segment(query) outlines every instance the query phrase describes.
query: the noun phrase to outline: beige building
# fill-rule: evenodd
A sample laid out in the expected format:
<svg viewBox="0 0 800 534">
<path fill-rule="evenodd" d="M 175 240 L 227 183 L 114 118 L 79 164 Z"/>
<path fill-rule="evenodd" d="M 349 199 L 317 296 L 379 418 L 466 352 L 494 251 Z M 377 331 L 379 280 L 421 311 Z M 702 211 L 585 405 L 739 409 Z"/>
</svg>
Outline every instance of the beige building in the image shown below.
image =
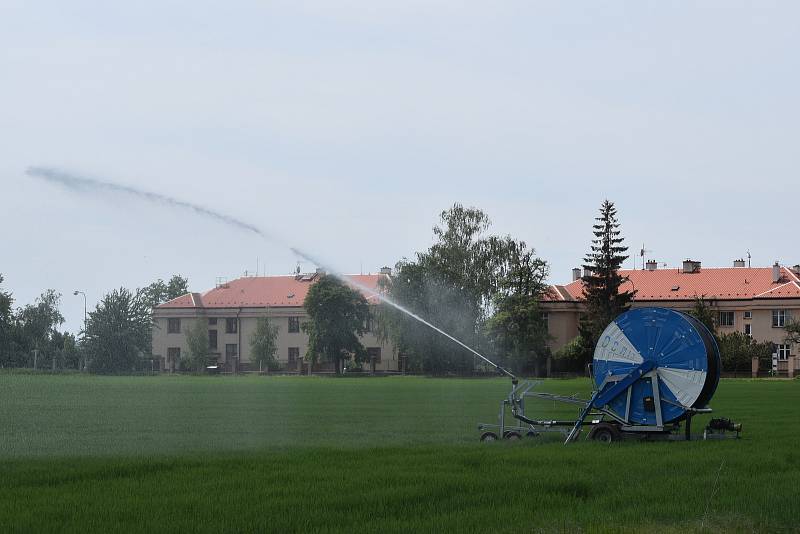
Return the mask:
<svg viewBox="0 0 800 534">
<path fill-rule="evenodd" d="M 154 326 L 152 340 L 152 350 L 155 366 L 162 370 L 174 371 L 182 355 L 186 356 L 188 349 L 186 333 L 195 321 L 202 321 L 207 327 L 210 353 L 225 370 L 231 372 L 258 370 L 251 360 L 250 342 L 259 317 L 267 316 L 278 327 L 277 360 L 282 370 L 300 372 L 308 369 L 305 360 L 309 339 L 300 326 L 308 319 L 303 304 L 309 288 L 315 283 L 319 275 L 315 274 L 287 276 L 245 277 L 222 284 L 204 293 L 192 293 L 181 296 L 153 309 Z M 403 370 L 396 352 L 390 342 L 382 343 L 373 332 L 369 331 L 360 340 L 368 351 L 369 361 L 363 365 L 365 370 L 384 372 Z M 388 277 L 386 271 L 376 275 L 353 275 L 347 277 L 359 286 L 379 290 L 380 279 Z M 321 363 L 314 367 L 314 371 L 329 371 L 333 369 L 333 363 Z M 364 293 L 371 306 L 379 303 L 376 296 Z"/>
<path fill-rule="evenodd" d="M 751 336 L 758 341 L 769 341 L 776 345 L 775 362 L 778 372 L 786 373 L 790 360 L 795 362 L 795 376 L 800 369 L 800 358 L 795 358 L 800 347 L 787 343 L 784 327 L 794 318 L 800 319 L 800 265 L 789 268 L 777 264 L 764 268 L 746 268 L 744 260 L 736 260 L 731 268 L 702 268 L 700 262 L 687 260 L 680 269 L 659 269 L 655 261 L 648 261 L 644 270 L 621 270 L 620 274 L 630 279 L 620 290 L 637 290 L 632 307 L 659 306 L 686 312 L 692 309 L 696 297 L 702 297 L 715 313 L 718 332 L 722 334 L 738 331 Z M 552 286 L 550 296 L 540 303 L 547 320 L 549 333 L 552 337 L 551 348 L 555 352 L 578 335 L 578 322 L 585 310 L 580 269 L 574 269 L 572 283 Z"/>
</svg>

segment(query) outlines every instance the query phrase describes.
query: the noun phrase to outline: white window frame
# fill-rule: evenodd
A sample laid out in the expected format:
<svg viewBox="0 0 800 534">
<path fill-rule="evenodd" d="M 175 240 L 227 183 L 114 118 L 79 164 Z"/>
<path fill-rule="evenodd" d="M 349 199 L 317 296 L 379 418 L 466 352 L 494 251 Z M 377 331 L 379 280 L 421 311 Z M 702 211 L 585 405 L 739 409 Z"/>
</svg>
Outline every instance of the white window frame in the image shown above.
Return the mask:
<svg viewBox="0 0 800 534">
<path fill-rule="evenodd" d="M 718 318 L 720 327 L 735 327 L 735 313 L 732 311 L 720 311 Z M 726 317 L 730 317 L 731 321 L 729 325 L 722 322 L 723 313 Z"/>
<path fill-rule="evenodd" d="M 787 310 L 781 309 L 772 309 L 772 327 L 776 328 L 780 328 L 785 327 L 787 320 Z"/>
<path fill-rule="evenodd" d="M 791 346 L 788 344 L 778 344 L 776 349 L 777 355 L 779 361 L 787 361 L 790 354 L 790 350 Z"/>
<path fill-rule="evenodd" d="M 746 311 L 744 311 L 743 318 L 746 319 L 752 319 L 752 311 L 748 310 Z"/>
<path fill-rule="evenodd" d="M 747 322 L 744 326 L 744 334 L 750 337 L 752 337 L 752 324 L 748 323 Z"/>
</svg>

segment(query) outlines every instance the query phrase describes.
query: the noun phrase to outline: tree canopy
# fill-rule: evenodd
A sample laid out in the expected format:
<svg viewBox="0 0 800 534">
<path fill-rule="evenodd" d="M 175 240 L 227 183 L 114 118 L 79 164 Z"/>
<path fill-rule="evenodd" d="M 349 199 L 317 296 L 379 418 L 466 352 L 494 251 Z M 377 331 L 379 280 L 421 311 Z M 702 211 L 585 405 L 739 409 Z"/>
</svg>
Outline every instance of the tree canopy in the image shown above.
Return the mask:
<svg viewBox="0 0 800 534">
<path fill-rule="evenodd" d="M 187 358 L 182 363 L 197 372 L 203 371 L 208 363 L 208 359 L 210 351 L 209 347 L 208 330 L 208 325 L 206 317 L 202 316 L 193 320 L 186 332 L 186 338 L 188 349 Z"/>
<path fill-rule="evenodd" d="M 785 334 L 786 336 L 785 341 L 788 343 L 800 344 L 800 321 L 794 319 L 789 322 L 785 327 Z"/>
<path fill-rule="evenodd" d="M 510 321 L 519 322 L 526 314 L 532 322 L 541 321 L 540 314 L 531 312 L 531 306 L 527 299 L 537 299 L 541 292 L 547 271 L 545 262 L 536 257 L 524 242 L 489 234 L 491 221 L 483 211 L 456 204 L 440 214 L 440 224 L 433 227 L 435 242 L 430 248 L 416 254 L 416 259 L 399 261 L 387 289 L 392 299 L 479 351 L 486 351 L 494 348 L 485 335 L 492 331 L 496 348 L 506 351 L 511 341 L 509 336 L 500 334 L 504 324 Z M 470 372 L 475 368 L 475 355 L 397 310 L 385 305 L 380 307 L 379 316 L 380 331 L 393 339 L 400 353 L 408 358 L 410 369 L 431 373 Z M 505 313 L 487 330 L 487 321 L 501 308 Z"/>
<path fill-rule="evenodd" d="M 259 364 L 260 367 L 268 370 L 276 368 L 277 364 L 276 353 L 277 355 L 277 339 L 279 331 L 279 326 L 275 324 L 265 315 L 257 319 L 256 327 L 250 339 L 251 353 L 251 358 L 253 362 Z"/>
<path fill-rule="evenodd" d="M 176 274 L 171 277 L 168 282 L 164 282 L 161 278 L 140 290 L 142 300 L 151 308 L 153 308 L 168 301 L 188 293 L 188 281 L 185 277 Z"/>
<path fill-rule="evenodd" d="M 704 296 L 696 296 L 693 307 L 688 313 L 699 321 L 711 332 L 715 339 L 719 340 L 716 329 L 716 321 L 714 312 L 705 299 Z"/>
<path fill-rule="evenodd" d="M 345 284 L 332 275 L 324 275 L 309 289 L 304 306 L 310 320 L 303 325 L 304 330 L 309 336 L 308 351 L 306 357 L 312 364 L 320 360 L 334 362 L 337 374 L 341 374 L 342 362 L 352 358 L 357 362 L 364 361 L 367 352 L 358 338 L 365 333 L 365 328 L 370 316 L 369 304 L 361 293 Z"/>
<path fill-rule="evenodd" d="M 538 300 L 548 290 L 545 281 L 548 271 L 546 263 L 535 256 L 532 250 L 522 250 L 512 245 L 508 270 L 501 280 L 495 298 L 495 313 L 487 322 L 487 331 L 493 343 L 500 362 L 518 373 L 531 372 L 536 376 L 541 376 L 541 364 L 548 363 L 551 355 L 547 343 L 549 339 L 547 324 L 543 319 Z"/>
<path fill-rule="evenodd" d="M 14 300 L 11 293 L 4 290 L 0 285 L 0 363 L 6 362 L 9 358 L 11 349 L 13 322 L 13 313 L 12 309 Z M 0 284 L 3 283 L 3 277 L 0 273 Z"/>
<path fill-rule="evenodd" d="M 9 332 L 9 347 L 4 364 L 15 366 L 26 366 L 33 363 L 33 350 L 38 351 L 37 364 L 45 364 L 52 359 L 55 351 L 53 340 L 58 332 L 58 327 L 65 321 L 60 311 L 60 303 L 61 295 L 52 289 L 48 289 L 38 297 L 34 303 L 21 307 L 13 314 Z"/>
<path fill-rule="evenodd" d="M 753 358 L 757 358 L 763 362 L 771 362 L 771 356 L 774 350 L 772 342 L 757 342 L 752 337 L 740 332 L 732 332 L 718 336 L 718 342 L 720 350 L 722 365 L 722 369 L 727 372 L 750 372 Z"/>
<path fill-rule="evenodd" d="M 141 290 L 134 293 L 124 287 L 104 295 L 94 311 L 90 312 L 88 317 L 84 345 L 89 361 L 89 367 L 92 372 L 103 373 L 123 372 L 135 369 L 142 355 L 149 354 L 151 349 L 151 330 L 152 326 L 150 302 Z"/>
</svg>

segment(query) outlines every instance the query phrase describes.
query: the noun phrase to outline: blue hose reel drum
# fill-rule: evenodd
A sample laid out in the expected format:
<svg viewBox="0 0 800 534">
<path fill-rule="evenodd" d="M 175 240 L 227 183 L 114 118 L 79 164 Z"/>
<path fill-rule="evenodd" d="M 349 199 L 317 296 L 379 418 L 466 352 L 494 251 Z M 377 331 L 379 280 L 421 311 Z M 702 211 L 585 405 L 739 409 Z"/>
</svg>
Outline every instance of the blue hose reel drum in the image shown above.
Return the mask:
<svg viewBox="0 0 800 534">
<path fill-rule="evenodd" d="M 608 375 L 624 375 L 632 371 L 645 361 L 654 361 L 663 423 L 677 422 L 687 415 L 686 407 L 705 408 L 717 388 L 721 367 L 719 349 L 712 335 L 704 325 L 691 316 L 665 308 L 636 308 L 623 313 L 607 326 L 599 338 L 594 354 L 593 369 L 595 384 L 599 389 Z M 653 403 L 653 377 L 644 376 L 632 383 L 628 419 L 631 424 L 655 425 L 657 421 Z M 624 419 L 628 403 L 628 389 L 608 401 L 607 407 Z"/>
</svg>

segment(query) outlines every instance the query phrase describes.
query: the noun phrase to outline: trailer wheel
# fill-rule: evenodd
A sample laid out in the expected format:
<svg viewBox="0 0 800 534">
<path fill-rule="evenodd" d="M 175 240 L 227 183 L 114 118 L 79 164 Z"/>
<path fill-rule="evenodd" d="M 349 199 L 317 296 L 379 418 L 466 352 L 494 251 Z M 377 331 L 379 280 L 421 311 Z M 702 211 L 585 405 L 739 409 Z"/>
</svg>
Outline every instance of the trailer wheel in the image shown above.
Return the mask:
<svg viewBox="0 0 800 534">
<path fill-rule="evenodd" d="M 511 441 L 517 441 L 521 439 L 521 435 L 517 432 L 513 431 L 509 431 L 504 434 L 504 439 Z"/>
<path fill-rule="evenodd" d="M 498 435 L 492 432 L 483 432 L 485 433 L 481 434 L 480 441 L 483 442 L 493 442 L 498 440 Z"/>
<path fill-rule="evenodd" d="M 541 434 L 535 431 L 531 430 L 526 433 L 526 437 L 533 438 L 541 436 L 539 435 Z"/>
<path fill-rule="evenodd" d="M 616 426 L 606 423 L 599 423 L 591 431 L 588 436 L 589 439 L 605 443 L 610 443 L 618 441 L 621 439 L 621 435 Z"/>
</svg>

